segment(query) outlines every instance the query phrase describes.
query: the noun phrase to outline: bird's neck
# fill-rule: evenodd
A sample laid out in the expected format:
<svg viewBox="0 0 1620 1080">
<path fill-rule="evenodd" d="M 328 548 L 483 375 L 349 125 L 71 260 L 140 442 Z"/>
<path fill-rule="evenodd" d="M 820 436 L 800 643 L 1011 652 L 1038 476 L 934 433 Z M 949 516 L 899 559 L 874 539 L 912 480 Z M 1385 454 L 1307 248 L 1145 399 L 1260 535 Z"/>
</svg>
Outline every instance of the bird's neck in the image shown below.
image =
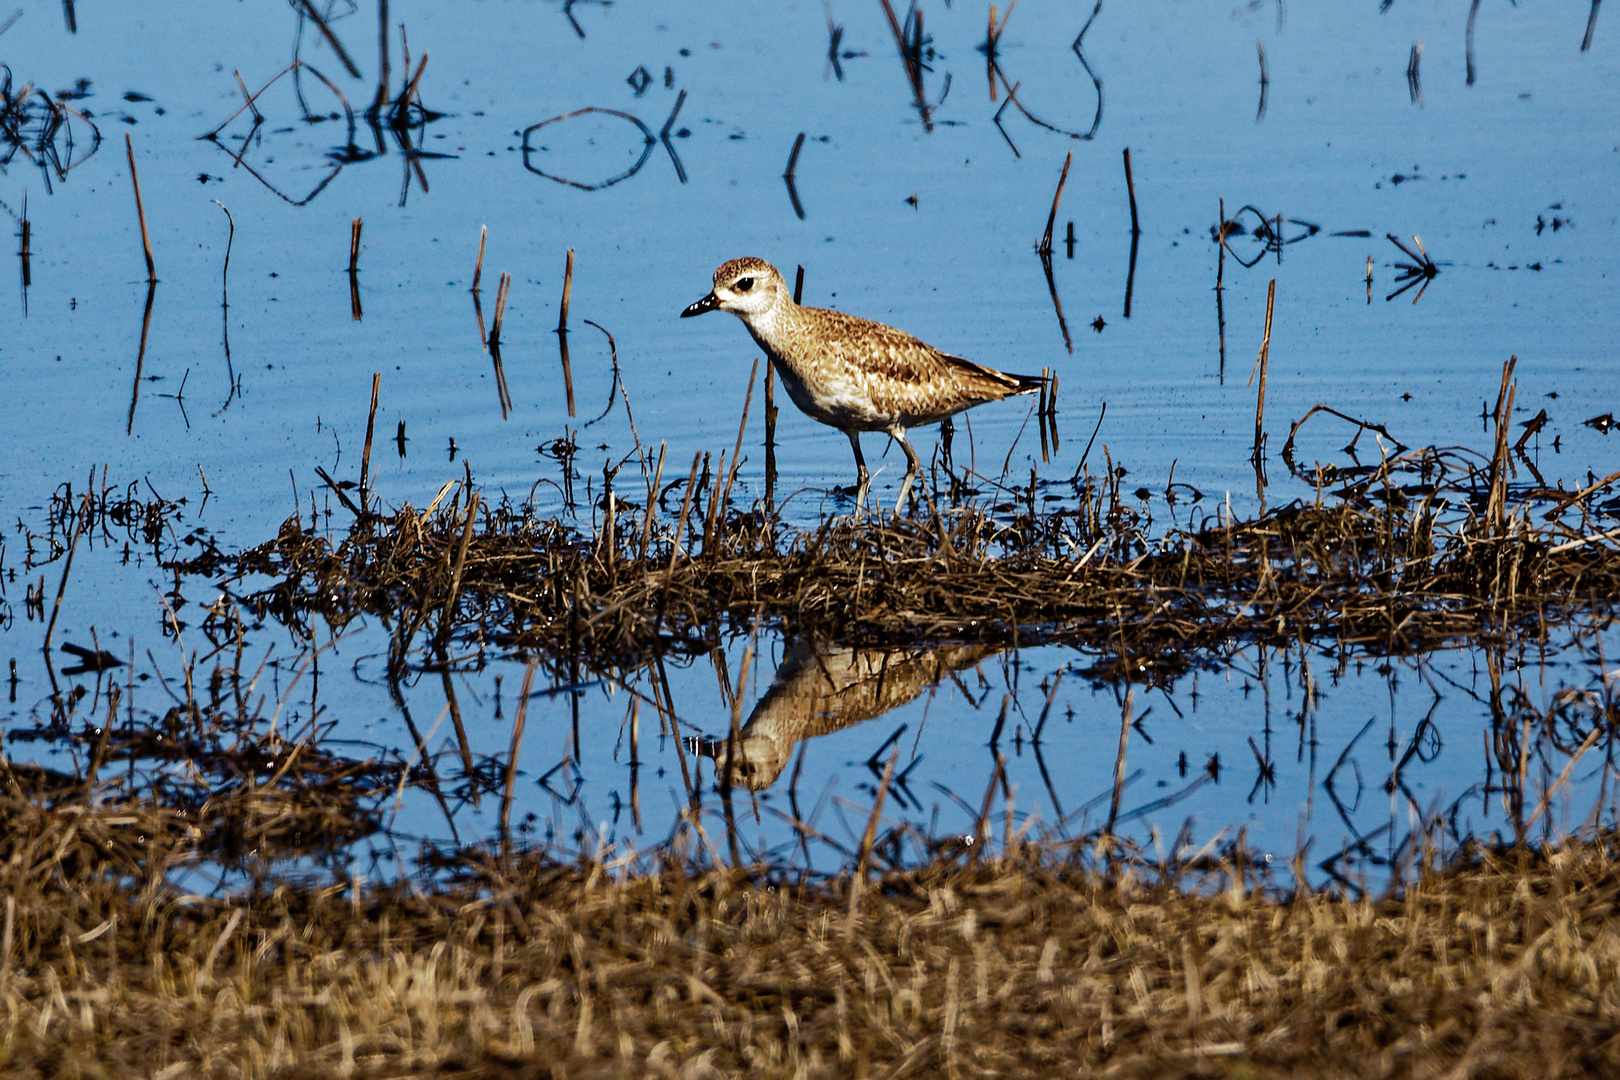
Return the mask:
<svg viewBox="0 0 1620 1080">
<path fill-rule="evenodd" d="M 793 322 L 795 305 L 790 300 L 784 299 L 762 311 L 745 315 L 743 320 L 753 335 L 763 345 Z"/>
</svg>

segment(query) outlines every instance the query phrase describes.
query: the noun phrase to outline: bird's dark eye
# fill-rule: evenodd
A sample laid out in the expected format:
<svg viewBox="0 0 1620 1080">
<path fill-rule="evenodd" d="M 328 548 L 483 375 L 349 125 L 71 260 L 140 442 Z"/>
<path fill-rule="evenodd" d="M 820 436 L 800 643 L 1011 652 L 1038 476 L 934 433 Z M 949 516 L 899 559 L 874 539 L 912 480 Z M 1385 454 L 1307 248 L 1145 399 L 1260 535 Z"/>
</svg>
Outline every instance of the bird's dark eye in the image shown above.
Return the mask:
<svg viewBox="0 0 1620 1080">
<path fill-rule="evenodd" d="M 735 282 L 733 287 L 736 292 L 746 292 L 750 291 L 754 284 L 754 279 L 751 277 L 744 277 L 739 279 Z"/>
</svg>

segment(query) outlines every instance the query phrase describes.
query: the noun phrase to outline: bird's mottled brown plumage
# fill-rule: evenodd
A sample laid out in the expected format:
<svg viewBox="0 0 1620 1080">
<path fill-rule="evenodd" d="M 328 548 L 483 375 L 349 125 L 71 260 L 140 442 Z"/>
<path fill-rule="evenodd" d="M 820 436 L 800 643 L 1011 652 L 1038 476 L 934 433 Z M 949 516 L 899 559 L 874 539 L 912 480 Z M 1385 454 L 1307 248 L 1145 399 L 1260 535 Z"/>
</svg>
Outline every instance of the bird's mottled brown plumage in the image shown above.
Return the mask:
<svg viewBox="0 0 1620 1080">
<path fill-rule="evenodd" d="M 900 495 L 902 504 L 920 465 L 904 434 L 907 428 L 938 422 L 975 405 L 1037 390 L 1041 378 L 1004 373 L 943 352 L 909 334 L 889 326 L 836 311 L 795 304 L 778 270 L 762 259 L 747 257 L 727 261 L 714 274 L 714 291 L 682 312 L 683 317 L 724 309 L 740 317 L 777 370 L 793 403 L 810 417 L 846 432 L 854 449 L 862 489 L 868 479 L 857 436 L 864 431 L 882 431 L 900 441 L 910 464 Z"/>
</svg>

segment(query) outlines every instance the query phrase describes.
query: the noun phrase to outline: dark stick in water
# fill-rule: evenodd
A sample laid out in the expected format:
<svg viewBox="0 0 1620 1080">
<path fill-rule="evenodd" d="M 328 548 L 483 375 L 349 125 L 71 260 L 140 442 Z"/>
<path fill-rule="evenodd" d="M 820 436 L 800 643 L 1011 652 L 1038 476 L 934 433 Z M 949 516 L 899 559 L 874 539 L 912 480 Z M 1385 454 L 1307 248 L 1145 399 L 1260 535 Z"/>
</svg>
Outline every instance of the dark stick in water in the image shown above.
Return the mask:
<svg viewBox="0 0 1620 1080">
<path fill-rule="evenodd" d="M 1123 316 L 1128 319 L 1131 314 L 1134 279 L 1140 236 L 1141 235 L 1129 148 L 1124 148 L 1123 155 L 1132 222 L 1132 239 L 1129 263 L 1127 285 Z"/>
<path fill-rule="evenodd" d="M 1269 284 L 1264 334 L 1257 358 L 1256 365 L 1259 380 L 1255 420 L 1255 433 L 1252 457 L 1258 461 L 1262 455 L 1264 438 L 1263 425 L 1267 374 L 1275 292 L 1275 277 Z"/>
<path fill-rule="evenodd" d="M 518 770 L 518 759 L 525 726 L 527 708 L 534 677 L 539 663 L 538 659 L 531 659 L 526 668 L 520 692 L 517 711 L 513 726 L 511 746 L 505 776 L 505 786 L 500 815 L 500 830 L 504 842 L 510 843 L 510 816 Z"/>
<path fill-rule="evenodd" d="M 1072 150 L 1067 153 L 1065 161 L 1049 212 L 1048 220 L 1038 250 L 1043 254 L 1049 256 L 1051 251 L 1052 235 L 1055 219 L 1072 161 Z M 1134 220 L 1134 195 L 1133 197 L 1133 222 Z M 1127 155 L 1127 170 L 1129 169 Z"/>
<path fill-rule="evenodd" d="M 559 337 L 560 353 L 565 385 L 568 416 L 575 417 L 575 403 L 567 338 L 567 324 L 570 304 L 575 253 L 574 249 L 569 249 L 567 253 L 565 276 L 558 327 L 556 331 Z"/>
<path fill-rule="evenodd" d="M 235 397 L 236 384 L 228 337 L 228 275 L 229 261 L 234 240 L 234 219 L 227 207 L 218 200 L 213 200 L 227 215 L 229 228 L 227 246 L 222 269 L 222 310 L 223 340 L 229 384 L 229 393 L 226 405 Z"/>
<path fill-rule="evenodd" d="M 142 238 L 144 255 L 148 273 L 148 283 L 156 283 L 155 268 L 144 211 L 135 161 L 130 136 L 126 132 L 126 148 Z"/>
<path fill-rule="evenodd" d="M 1219 381 L 1224 386 L 1224 375 L 1225 353 L 1223 284 L 1224 262 L 1226 251 L 1226 220 L 1224 214 L 1224 197 L 1219 200 L 1217 239 L 1219 247 L 1216 286 L 1219 344 Z"/>
<path fill-rule="evenodd" d="M 1465 42 L 1466 84 L 1470 86 L 1474 84 L 1476 76 L 1474 60 L 1474 34 L 1475 24 L 1481 0 L 1472 0 L 1466 22 Z M 1595 18 L 1598 2 L 1594 0 L 1592 13 Z M 1587 42 L 1589 43 L 1591 30 L 1589 22 Z"/>
<path fill-rule="evenodd" d="M 362 459 L 359 489 L 361 510 L 368 510 L 368 489 L 369 465 L 373 441 L 375 420 L 380 386 L 381 373 L 374 373 L 372 383 L 368 416 Z"/>
<path fill-rule="evenodd" d="M 362 219 L 356 217 L 352 222 L 348 272 L 351 298 L 351 316 L 354 321 L 361 321 L 363 314 L 358 287 L 357 264 L 362 227 Z"/>
</svg>

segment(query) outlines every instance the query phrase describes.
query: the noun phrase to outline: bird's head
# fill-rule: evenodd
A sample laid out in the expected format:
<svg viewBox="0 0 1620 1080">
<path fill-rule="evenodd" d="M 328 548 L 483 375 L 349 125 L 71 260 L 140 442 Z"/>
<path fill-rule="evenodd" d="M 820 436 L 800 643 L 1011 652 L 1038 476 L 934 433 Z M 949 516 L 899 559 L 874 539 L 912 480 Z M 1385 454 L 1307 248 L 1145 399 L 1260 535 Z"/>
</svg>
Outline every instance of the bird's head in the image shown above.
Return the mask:
<svg viewBox="0 0 1620 1080">
<path fill-rule="evenodd" d="M 727 261 L 714 272 L 714 288 L 708 295 L 687 307 L 681 314 L 682 318 L 699 315 L 712 310 L 730 311 L 749 323 L 789 299 L 781 274 L 769 263 L 756 257 L 744 257 Z"/>
</svg>

